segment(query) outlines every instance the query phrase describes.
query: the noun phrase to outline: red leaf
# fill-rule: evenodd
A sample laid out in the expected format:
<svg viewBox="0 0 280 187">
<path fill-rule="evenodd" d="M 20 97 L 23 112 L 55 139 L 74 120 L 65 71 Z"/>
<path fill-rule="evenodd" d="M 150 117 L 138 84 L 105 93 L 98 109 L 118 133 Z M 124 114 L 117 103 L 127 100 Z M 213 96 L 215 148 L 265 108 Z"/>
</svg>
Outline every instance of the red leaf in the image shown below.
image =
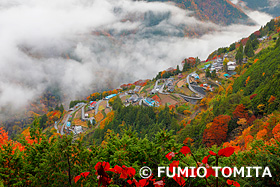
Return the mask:
<svg viewBox="0 0 280 187">
<path fill-rule="evenodd" d="M 228 179 L 227 182 L 227 184 L 232 185 L 234 181 Z"/>
<path fill-rule="evenodd" d="M 127 174 L 131 177 L 135 176 L 136 172 L 134 168 L 130 167 L 128 167 L 127 170 Z"/>
<path fill-rule="evenodd" d="M 218 155 L 214 152 L 212 151 L 209 151 L 209 155 L 210 154 L 214 156 Z"/>
<path fill-rule="evenodd" d="M 179 161 L 173 161 L 173 162 L 169 164 L 169 170 L 172 174 L 173 172 L 173 168 L 175 167 L 176 169 L 179 165 Z"/>
<path fill-rule="evenodd" d="M 240 184 L 238 182 L 234 181 L 233 184 L 235 187 L 240 187 Z"/>
<path fill-rule="evenodd" d="M 141 179 L 138 184 L 139 184 L 139 186 L 143 187 L 148 185 L 150 183 L 146 180 L 148 179 Z"/>
<path fill-rule="evenodd" d="M 185 181 L 181 175 L 179 178 L 177 174 L 174 174 L 176 175 L 172 178 L 181 186 L 183 186 L 185 182 Z"/>
<path fill-rule="evenodd" d="M 170 152 L 165 156 L 168 160 L 172 160 L 170 159 L 172 158 L 176 155 L 175 154 L 174 152 Z"/>
<path fill-rule="evenodd" d="M 122 168 L 120 166 L 116 165 L 115 165 L 113 169 L 115 171 L 112 171 L 118 174 L 120 174 L 122 170 Z"/>
<path fill-rule="evenodd" d="M 209 168 L 207 168 L 207 172 L 206 177 L 207 178 L 212 175 L 215 177 L 215 170 L 211 167 Z"/>
<path fill-rule="evenodd" d="M 88 176 L 90 172 L 84 172 L 80 174 L 82 175 L 80 176 L 82 176 L 86 178 Z"/>
<path fill-rule="evenodd" d="M 110 168 L 110 164 L 109 163 L 104 161 L 105 162 L 98 162 L 95 166 L 96 171 L 101 168 L 105 171 L 108 171 Z"/>
<path fill-rule="evenodd" d="M 186 154 L 191 153 L 191 151 L 189 147 L 185 146 L 183 146 L 180 151 L 180 152 L 186 156 Z"/>
<path fill-rule="evenodd" d="M 122 179 L 127 179 L 128 175 L 127 177 L 127 174 L 125 170 L 122 170 L 120 177 Z"/>
<path fill-rule="evenodd" d="M 120 172 L 121 174 L 120 178 L 125 179 L 128 177 L 134 177 L 134 176 L 136 173 L 135 169 L 131 167 L 127 167 L 124 165 L 121 167 L 123 168 L 117 167 L 117 169 L 122 172 Z"/>
<path fill-rule="evenodd" d="M 250 100 L 251 100 L 258 95 L 256 94 L 254 94 L 250 96 Z"/>
<path fill-rule="evenodd" d="M 209 155 L 205 157 L 204 157 L 202 161 L 202 163 L 206 164 L 208 162 L 208 158 L 211 156 Z"/>
<path fill-rule="evenodd" d="M 240 184 L 238 182 L 231 180 L 227 180 L 227 184 L 232 185 L 234 185 L 236 187 L 240 187 Z"/>
<path fill-rule="evenodd" d="M 151 176 L 146 180 L 153 182 L 155 182 L 155 179 L 153 179 L 153 174 L 151 174 Z"/>
<path fill-rule="evenodd" d="M 127 180 L 127 182 L 131 185 L 133 182 L 131 180 Z"/>
<path fill-rule="evenodd" d="M 229 157 L 230 156 L 234 153 L 234 149 L 236 149 L 232 147 L 229 147 L 219 150 L 218 155 L 221 156 Z"/>
<path fill-rule="evenodd" d="M 79 175 L 74 178 L 74 180 L 76 184 L 79 179 L 80 179 L 81 175 Z"/>
</svg>

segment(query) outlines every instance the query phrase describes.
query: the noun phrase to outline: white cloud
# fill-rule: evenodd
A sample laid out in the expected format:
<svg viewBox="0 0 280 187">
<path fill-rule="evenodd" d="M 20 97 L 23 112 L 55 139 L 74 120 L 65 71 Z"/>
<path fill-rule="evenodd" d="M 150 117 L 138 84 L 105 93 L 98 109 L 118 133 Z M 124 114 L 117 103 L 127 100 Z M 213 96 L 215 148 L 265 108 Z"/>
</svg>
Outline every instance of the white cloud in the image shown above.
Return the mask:
<svg viewBox="0 0 280 187">
<path fill-rule="evenodd" d="M 6 110 L 7 106 L 16 105 L 19 110 L 31 100 L 35 99 L 43 93 L 45 89 L 56 84 L 66 96 L 66 100 L 81 96 L 85 96 L 94 90 L 109 87 L 116 87 L 123 83 L 141 79 L 154 77 L 157 72 L 180 63 L 185 57 L 198 56 L 204 59 L 214 50 L 219 47 L 226 46 L 256 30 L 259 26 L 251 26 L 237 25 L 226 27 L 220 27 L 211 23 L 201 22 L 190 16 L 190 12 L 179 8 L 168 3 L 149 3 L 142 1 L 120 0 L 4 0 L 0 2 L 0 94 L 0 111 Z M 187 29 L 204 35 L 199 38 L 189 38 L 183 37 Z M 259 24 L 263 24 L 270 17 L 261 17 Z M 213 31 L 214 27 L 217 31 L 206 34 L 209 29 Z M 70 59 L 65 58 L 70 55 Z"/>
<path fill-rule="evenodd" d="M 263 12 L 255 11 L 247 11 L 249 10 L 245 11 L 247 15 L 259 25 L 265 25 L 268 21 L 272 19 L 272 16 Z"/>
</svg>

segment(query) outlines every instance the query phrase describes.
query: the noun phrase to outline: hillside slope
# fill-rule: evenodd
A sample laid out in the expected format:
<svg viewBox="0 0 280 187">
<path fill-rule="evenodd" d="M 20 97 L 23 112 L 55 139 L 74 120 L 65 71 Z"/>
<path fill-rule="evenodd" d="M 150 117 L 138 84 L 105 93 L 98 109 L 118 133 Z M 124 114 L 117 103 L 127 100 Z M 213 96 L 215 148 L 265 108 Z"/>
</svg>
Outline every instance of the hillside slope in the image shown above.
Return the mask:
<svg viewBox="0 0 280 187">
<path fill-rule="evenodd" d="M 252 23 L 249 19 L 249 17 L 241 10 L 236 6 L 229 1 L 227 0 L 175 0 L 171 0 L 171 1 L 176 3 L 179 7 L 187 9 L 193 11 L 196 18 L 200 20 L 213 22 L 217 24 L 224 25 L 236 24 L 237 23 L 248 24 Z M 170 0 L 147 0 L 149 1 L 153 1 L 170 2 Z"/>
<path fill-rule="evenodd" d="M 265 112 L 268 113 L 272 112 L 270 108 L 274 109 L 279 106 L 271 106 L 268 102 L 271 96 L 278 98 L 280 97 L 280 57 L 279 55 L 280 51 L 280 45 L 275 49 L 268 48 L 256 56 L 261 58 L 254 64 L 242 75 L 236 80 L 233 86 L 233 92 L 237 92 L 243 89 L 245 97 L 253 94 L 257 94 L 252 100 L 253 107 L 254 107 L 256 111 L 258 107 L 261 103 L 265 105 Z"/>
</svg>

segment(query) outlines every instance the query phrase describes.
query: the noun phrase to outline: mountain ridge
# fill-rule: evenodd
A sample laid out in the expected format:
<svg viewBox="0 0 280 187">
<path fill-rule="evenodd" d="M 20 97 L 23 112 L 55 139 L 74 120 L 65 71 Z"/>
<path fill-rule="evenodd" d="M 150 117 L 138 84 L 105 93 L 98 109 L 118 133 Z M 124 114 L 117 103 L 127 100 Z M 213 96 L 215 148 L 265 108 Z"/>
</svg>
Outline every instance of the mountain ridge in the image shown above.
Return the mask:
<svg viewBox="0 0 280 187">
<path fill-rule="evenodd" d="M 206 1 L 200 0 L 150 0 L 146 0 L 150 2 L 156 1 L 165 2 L 173 2 L 178 6 L 180 7 L 194 12 L 194 16 L 198 19 L 204 21 L 210 21 L 217 24 L 221 25 L 240 24 L 250 24 L 248 25 L 254 24 L 252 20 L 237 6 L 228 0 L 204 0 Z"/>
</svg>

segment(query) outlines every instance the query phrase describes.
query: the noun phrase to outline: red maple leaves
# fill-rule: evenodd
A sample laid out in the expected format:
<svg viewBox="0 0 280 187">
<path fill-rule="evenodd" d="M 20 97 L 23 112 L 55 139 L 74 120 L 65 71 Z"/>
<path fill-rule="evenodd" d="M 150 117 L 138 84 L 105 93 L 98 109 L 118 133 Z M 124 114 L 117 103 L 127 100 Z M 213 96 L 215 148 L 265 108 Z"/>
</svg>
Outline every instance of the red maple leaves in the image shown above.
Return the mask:
<svg viewBox="0 0 280 187">
<path fill-rule="evenodd" d="M 186 154 L 191 153 L 191 151 L 189 147 L 185 146 L 183 146 L 180 151 L 180 152 L 186 156 Z"/>
<path fill-rule="evenodd" d="M 90 173 L 91 172 L 82 172 L 84 173 L 80 173 L 80 175 L 76 176 L 74 179 L 75 183 L 77 183 L 81 177 L 82 175 L 85 179 Z"/>
<path fill-rule="evenodd" d="M 208 161 L 210 157 L 211 156 L 215 156 L 218 161 L 219 156 L 220 157 L 227 157 L 231 156 L 234 152 L 234 148 L 232 147 L 228 147 L 218 150 L 218 154 L 212 151 L 209 151 L 209 155 L 204 157 L 202 160 L 202 163 L 196 161 L 197 163 L 197 168 L 187 169 L 187 172 L 181 173 L 181 175 L 179 175 L 175 172 L 178 167 L 180 162 L 175 160 L 170 163 L 169 166 L 169 171 L 174 174 L 173 178 L 180 186 L 184 186 L 186 182 L 187 181 L 183 178 L 186 177 L 197 177 L 198 173 L 198 168 L 204 165 L 205 165 L 206 171 L 205 179 L 206 179 L 212 175 L 216 178 L 216 173 L 214 169 L 213 168 L 209 166 Z M 194 160 L 196 160 L 195 156 L 192 154 L 190 148 L 186 146 L 184 146 L 180 149 L 179 153 L 180 151 L 185 156 L 190 153 L 193 158 L 194 156 Z M 169 152 L 166 156 L 167 159 L 170 160 L 178 153 L 173 152 Z M 224 168 L 224 170 L 219 170 L 222 172 L 226 175 L 228 175 L 233 172 L 228 168 Z M 236 182 L 234 182 L 235 185 L 240 185 Z"/>
<path fill-rule="evenodd" d="M 236 187 L 240 187 L 240 184 L 238 182 L 231 180 L 227 180 L 227 184 L 232 185 Z"/>
<path fill-rule="evenodd" d="M 221 156 L 227 157 L 231 156 L 234 152 L 235 149 L 232 147 L 229 147 L 222 149 L 218 151 L 218 155 Z"/>
<path fill-rule="evenodd" d="M 217 159 L 220 157 L 227 157 L 231 156 L 234 152 L 234 147 L 228 147 L 221 149 L 216 153 L 212 151 L 209 151 L 209 155 L 204 157 L 202 160 L 202 163 L 196 161 L 195 157 L 188 146 L 183 146 L 178 153 L 172 152 L 170 152 L 164 156 L 169 160 L 173 159 L 179 153 L 179 157 L 185 156 L 189 153 L 193 157 L 197 164 L 197 167 L 181 171 L 180 175 L 175 171 L 179 167 L 180 161 L 178 160 L 173 160 L 169 165 L 169 172 L 173 174 L 173 179 L 181 186 L 186 185 L 187 181 L 185 178 L 191 177 L 195 177 L 199 176 L 199 167 L 205 165 L 206 173 L 204 177 L 206 181 L 208 177 L 212 176 L 216 177 L 216 173 L 213 168 L 209 166 L 208 161 L 211 156 L 213 156 Z M 105 186 L 112 184 L 113 179 L 109 176 L 110 172 L 114 173 L 114 174 L 118 175 L 118 178 L 130 185 L 133 185 L 137 187 L 144 187 L 150 185 L 157 187 L 163 187 L 165 184 L 164 179 L 157 181 L 153 177 L 153 175 L 146 179 L 142 179 L 138 181 L 135 179 L 136 171 L 133 167 L 126 167 L 125 165 L 121 166 L 115 165 L 112 169 L 109 163 L 104 161 L 105 162 L 98 162 L 95 166 L 96 173 L 98 181 L 98 185 Z M 74 178 L 74 182 L 77 183 L 82 177 L 86 178 L 91 172 L 84 172 Z M 219 170 L 226 175 L 232 174 L 232 168 L 225 168 Z M 226 180 L 228 185 L 233 185 L 237 187 L 240 186 L 238 182 L 230 180 Z"/>
</svg>

